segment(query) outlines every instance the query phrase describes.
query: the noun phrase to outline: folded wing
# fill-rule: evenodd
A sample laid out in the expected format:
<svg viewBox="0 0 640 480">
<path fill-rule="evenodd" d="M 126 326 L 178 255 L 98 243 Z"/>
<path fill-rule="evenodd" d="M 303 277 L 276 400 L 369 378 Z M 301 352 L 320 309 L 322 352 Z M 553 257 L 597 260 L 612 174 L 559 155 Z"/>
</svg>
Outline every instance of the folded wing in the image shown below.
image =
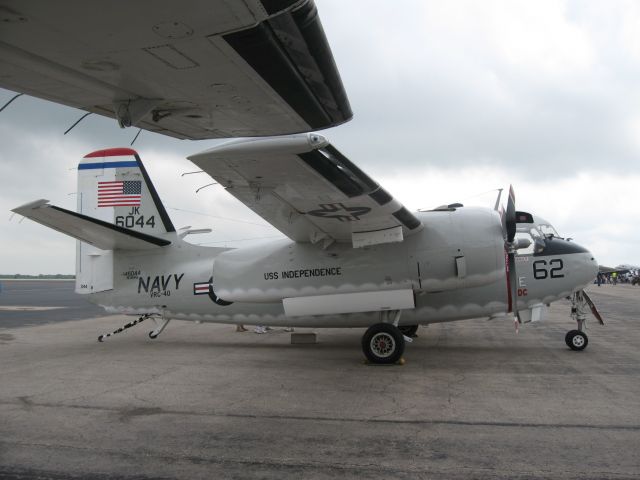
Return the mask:
<svg viewBox="0 0 640 480">
<path fill-rule="evenodd" d="M 404 237 L 419 230 L 423 224 L 416 217 L 319 134 L 311 133 L 283 137 L 256 139 L 235 139 L 188 158 L 226 188 L 226 190 L 290 238 L 299 242 L 322 242 L 327 245 L 333 242 L 350 242 L 356 247 L 402 241 Z"/>
<path fill-rule="evenodd" d="M 309 0 L 258 0 L 249 2 L 222 0 L 140 0 L 114 3 L 92 0 L 70 0 L 63 2 L 12 2 L 0 7 L 0 87 L 9 89 L 114 118 L 123 126 L 134 126 L 178 138 L 198 139 L 274 135 L 321 129 L 340 124 L 352 118 L 351 110 L 313 1 Z"/>
</svg>

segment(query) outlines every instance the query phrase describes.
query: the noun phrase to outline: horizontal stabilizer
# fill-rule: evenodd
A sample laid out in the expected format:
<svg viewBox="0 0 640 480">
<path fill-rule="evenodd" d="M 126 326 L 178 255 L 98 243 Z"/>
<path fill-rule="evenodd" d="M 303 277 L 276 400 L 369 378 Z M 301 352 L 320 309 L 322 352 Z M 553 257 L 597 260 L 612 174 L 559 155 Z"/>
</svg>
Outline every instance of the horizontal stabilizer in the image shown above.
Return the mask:
<svg viewBox="0 0 640 480">
<path fill-rule="evenodd" d="M 21 206 L 11 210 L 16 213 L 48 227 L 104 250 L 143 250 L 170 245 L 171 241 L 135 231 L 48 204 L 48 200 L 41 199 Z"/>
</svg>

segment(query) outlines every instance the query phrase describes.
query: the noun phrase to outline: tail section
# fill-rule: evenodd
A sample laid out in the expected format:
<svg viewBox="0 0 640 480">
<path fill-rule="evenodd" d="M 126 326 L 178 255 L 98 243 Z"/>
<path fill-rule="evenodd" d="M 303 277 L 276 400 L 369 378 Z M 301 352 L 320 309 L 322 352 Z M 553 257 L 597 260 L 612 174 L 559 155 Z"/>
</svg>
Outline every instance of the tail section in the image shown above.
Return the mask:
<svg viewBox="0 0 640 480">
<path fill-rule="evenodd" d="M 113 289 L 114 283 L 114 251 L 136 251 L 160 248 L 170 245 L 175 239 L 175 230 L 139 157 L 135 151 L 127 148 L 117 148 L 93 152 L 84 157 L 78 166 L 78 189 L 77 213 L 50 204 L 45 200 L 39 200 L 17 207 L 13 211 L 34 221 L 78 239 L 76 253 L 76 292 L 88 294 Z"/>
<path fill-rule="evenodd" d="M 77 212 L 84 216 L 144 235 L 157 236 L 176 231 L 136 151 L 128 148 L 113 148 L 93 152 L 85 156 L 78 166 L 78 195 Z M 105 250 L 79 240 L 76 252 L 76 293 L 92 293 L 113 289 L 114 249 Z"/>
<path fill-rule="evenodd" d="M 145 234 L 156 235 L 176 231 L 137 153 L 130 148 L 114 148 L 94 152 L 85 156 L 78 166 L 78 213 Z"/>
</svg>

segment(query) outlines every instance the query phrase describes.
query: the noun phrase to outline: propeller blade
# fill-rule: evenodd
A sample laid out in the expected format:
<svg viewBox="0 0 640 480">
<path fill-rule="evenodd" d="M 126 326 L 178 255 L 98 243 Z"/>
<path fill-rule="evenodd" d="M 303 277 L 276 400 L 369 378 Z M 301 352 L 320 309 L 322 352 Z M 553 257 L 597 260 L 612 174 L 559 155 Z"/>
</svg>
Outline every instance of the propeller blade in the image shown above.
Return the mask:
<svg viewBox="0 0 640 480">
<path fill-rule="evenodd" d="M 509 293 L 511 300 L 511 308 L 510 310 L 519 321 L 519 318 L 517 306 L 517 277 L 516 272 L 515 253 L 511 251 L 507 253 L 508 259 L 508 263 L 509 285 Z"/>
<path fill-rule="evenodd" d="M 512 185 L 510 185 L 509 194 L 506 212 L 501 212 L 501 217 L 503 229 L 503 235 L 505 239 L 506 265 L 508 280 L 509 312 L 513 312 L 516 325 L 516 330 L 520 319 L 517 308 L 517 288 L 514 240 L 516 233 L 516 219 L 515 196 L 514 190 Z"/>
<path fill-rule="evenodd" d="M 512 185 L 510 185 L 509 195 L 508 199 L 507 208 L 505 216 L 506 232 L 506 238 L 509 243 L 513 242 L 516 232 L 516 216 L 515 199 L 515 195 L 514 190 Z"/>
</svg>

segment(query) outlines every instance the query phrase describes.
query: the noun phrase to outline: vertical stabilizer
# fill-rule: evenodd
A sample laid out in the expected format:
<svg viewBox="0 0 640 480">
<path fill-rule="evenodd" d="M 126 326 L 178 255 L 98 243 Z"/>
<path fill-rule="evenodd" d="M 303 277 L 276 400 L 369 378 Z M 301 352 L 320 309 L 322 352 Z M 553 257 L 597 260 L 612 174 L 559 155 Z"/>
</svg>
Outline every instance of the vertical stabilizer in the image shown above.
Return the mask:
<svg viewBox="0 0 640 480">
<path fill-rule="evenodd" d="M 155 235 L 175 231 L 173 226 L 143 165 L 136 151 L 128 148 L 114 148 L 94 152 L 85 156 L 78 166 L 78 212 L 99 219 L 140 232 Z"/>
<path fill-rule="evenodd" d="M 96 219 L 145 234 L 159 236 L 176 231 L 136 151 L 128 148 L 113 148 L 93 152 L 85 156 L 78 166 L 78 195 L 77 212 Z M 76 292 L 81 293 L 91 293 L 113 289 L 113 250 L 102 250 L 83 242 L 78 242 L 76 260 Z"/>
</svg>

